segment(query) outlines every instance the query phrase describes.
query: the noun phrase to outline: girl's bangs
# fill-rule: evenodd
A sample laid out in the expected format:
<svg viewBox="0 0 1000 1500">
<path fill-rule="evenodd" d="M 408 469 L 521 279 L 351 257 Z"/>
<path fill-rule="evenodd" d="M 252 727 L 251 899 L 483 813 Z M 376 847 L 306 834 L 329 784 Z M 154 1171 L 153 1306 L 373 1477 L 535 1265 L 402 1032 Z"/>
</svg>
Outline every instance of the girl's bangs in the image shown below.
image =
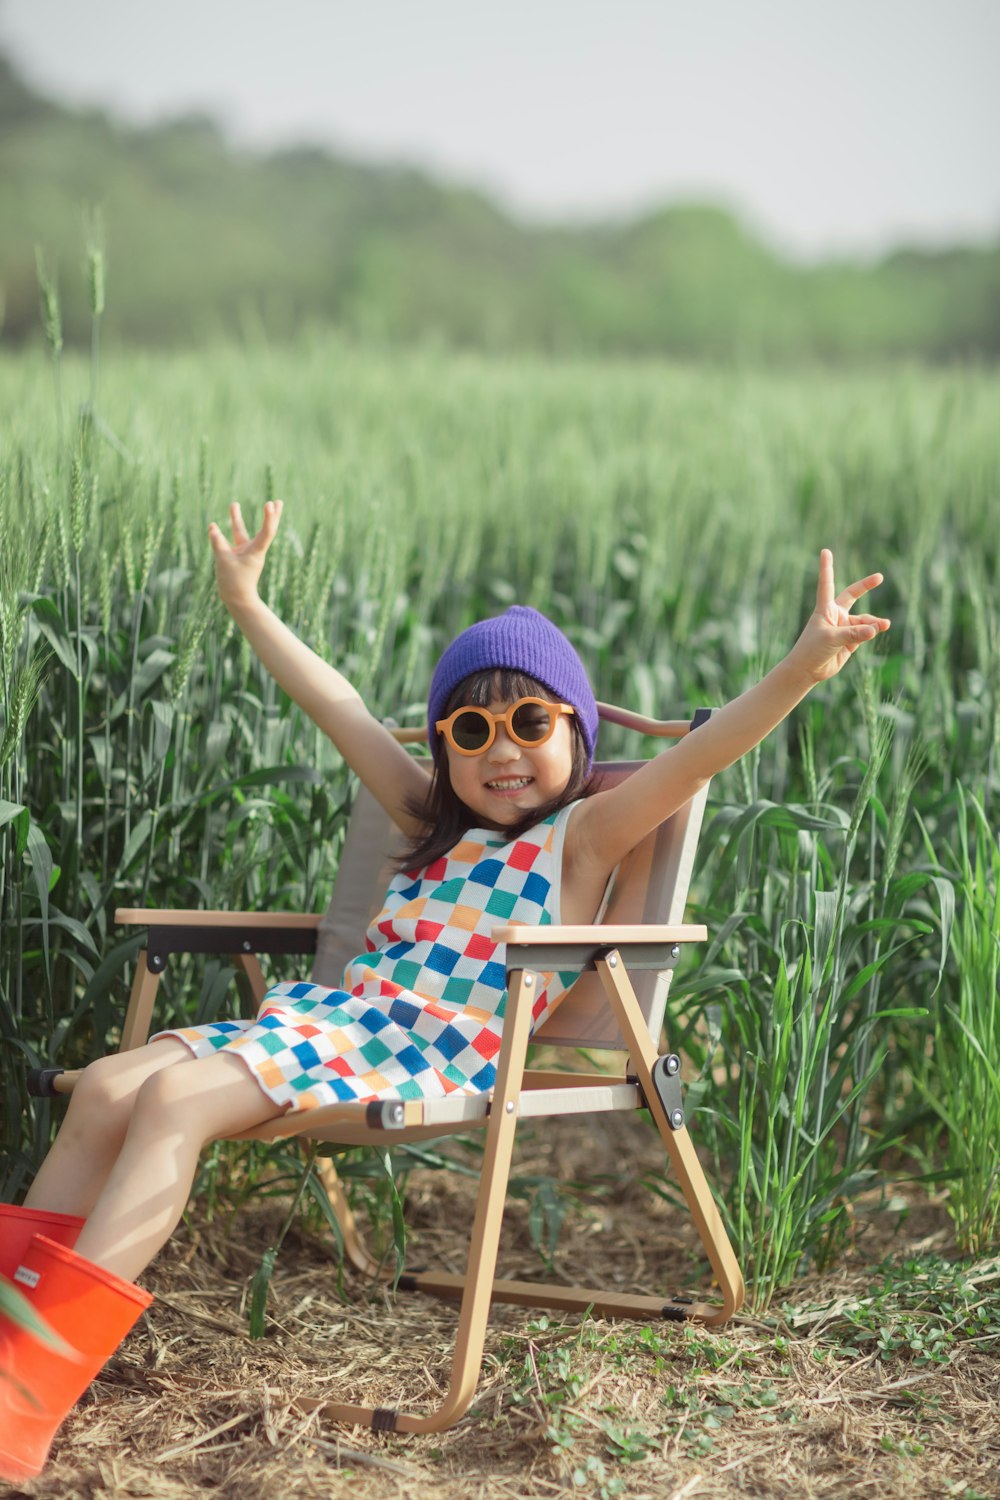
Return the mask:
<svg viewBox="0 0 1000 1500">
<path fill-rule="evenodd" d="M 454 709 L 463 706 L 487 707 L 494 697 L 507 704 L 524 697 L 538 697 L 551 701 L 557 701 L 551 691 L 531 676 L 517 669 L 497 668 L 473 673 L 460 683 L 449 697 L 443 717 L 447 717 Z"/>
</svg>

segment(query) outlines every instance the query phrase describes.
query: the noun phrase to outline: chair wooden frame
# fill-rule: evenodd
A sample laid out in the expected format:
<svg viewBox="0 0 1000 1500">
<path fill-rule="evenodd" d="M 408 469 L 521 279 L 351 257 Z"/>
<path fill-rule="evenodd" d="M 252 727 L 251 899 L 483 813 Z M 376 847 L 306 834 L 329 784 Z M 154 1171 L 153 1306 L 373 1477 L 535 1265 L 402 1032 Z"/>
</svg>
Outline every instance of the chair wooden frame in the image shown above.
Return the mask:
<svg viewBox="0 0 1000 1500">
<path fill-rule="evenodd" d="M 397 1288 L 460 1300 L 451 1382 L 439 1407 L 426 1414 L 326 1401 L 299 1401 L 336 1421 L 407 1432 L 439 1431 L 459 1420 L 471 1403 L 481 1367 L 491 1301 L 611 1317 L 723 1323 L 743 1305 L 744 1281 L 684 1121 L 677 1057 L 657 1050 L 669 979 L 685 944 L 706 940 L 706 928 L 681 921 L 707 789 L 668 823 L 674 841 L 667 876 L 655 898 L 668 921 L 617 920 L 614 896 L 605 922 L 591 926 L 496 926 L 492 935 L 506 947 L 508 998 L 495 1088 L 484 1096 L 451 1095 L 441 1100 L 350 1102 L 279 1117 L 239 1138 L 275 1141 L 295 1137 L 384 1147 L 482 1128 L 486 1137 L 465 1275 L 431 1271 L 401 1274 Z M 720 1292 L 719 1302 L 701 1302 L 680 1294 L 658 1297 L 495 1278 L 500 1232 L 517 1124 L 523 1118 L 572 1113 L 583 1115 L 644 1107 L 649 1110 L 691 1214 Z M 257 1004 L 267 989 L 258 956 L 275 953 L 315 954 L 328 936 L 329 919 L 321 915 L 120 909 L 116 921 L 147 929 L 146 946 L 139 952 L 119 1050 L 131 1050 L 147 1041 L 160 977 L 173 953 L 210 953 L 226 957 L 245 974 Z M 628 1062 L 621 1073 L 573 1073 L 527 1068 L 533 994 L 541 976 L 554 969 L 581 975 L 534 1040 L 565 1046 L 625 1050 Z M 370 1278 L 395 1279 L 366 1248 L 332 1163 L 324 1159 L 321 1171 L 351 1264 Z M 601 716 L 649 734 L 677 736 L 698 725 L 706 710 L 687 721 L 663 723 L 600 704 Z M 70 1093 L 78 1074 L 51 1068 L 36 1077 L 36 1093 Z M 375 877 L 382 862 L 367 831 L 353 837 L 355 855 Z M 348 958 L 364 924 L 353 874 L 349 894 Z M 601 769 L 608 780 L 629 772 L 632 764 Z M 404 741 L 426 737 L 421 731 L 393 731 Z M 350 832 L 340 868 L 350 855 Z"/>
</svg>

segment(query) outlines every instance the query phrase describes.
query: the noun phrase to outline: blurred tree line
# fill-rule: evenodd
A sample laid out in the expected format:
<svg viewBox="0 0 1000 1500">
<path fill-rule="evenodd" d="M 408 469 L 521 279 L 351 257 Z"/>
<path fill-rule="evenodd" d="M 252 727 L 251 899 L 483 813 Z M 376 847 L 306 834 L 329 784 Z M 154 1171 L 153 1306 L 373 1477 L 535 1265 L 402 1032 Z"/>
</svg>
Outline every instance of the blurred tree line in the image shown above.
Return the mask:
<svg viewBox="0 0 1000 1500">
<path fill-rule="evenodd" d="M 543 228 L 517 224 L 477 192 L 440 185 L 414 169 L 362 166 L 310 147 L 256 155 L 233 148 L 210 119 L 194 116 L 147 128 L 127 127 L 96 111 L 72 111 L 36 94 L 0 55 L 0 283 L 4 312 L 2 338 L 11 345 L 36 336 L 39 325 L 35 246 L 59 269 L 66 342 L 84 343 L 90 334 L 83 270 L 84 209 L 101 206 L 110 270 L 106 328 L 120 340 L 151 344 L 199 343 L 221 335 L 276 340 L 327 322 L 368 337 L 396 340 L 436 337 L 450 344 L 510 349 L 764 359 L 995 358 L 1000 351 L 1000 247 L 899 251 L 872 265 L 842 261 L 807 267 L 782 262 L 725 211 L 711 206 L 672 206 L 629 222 L 592 227 Z"/>
</svg>

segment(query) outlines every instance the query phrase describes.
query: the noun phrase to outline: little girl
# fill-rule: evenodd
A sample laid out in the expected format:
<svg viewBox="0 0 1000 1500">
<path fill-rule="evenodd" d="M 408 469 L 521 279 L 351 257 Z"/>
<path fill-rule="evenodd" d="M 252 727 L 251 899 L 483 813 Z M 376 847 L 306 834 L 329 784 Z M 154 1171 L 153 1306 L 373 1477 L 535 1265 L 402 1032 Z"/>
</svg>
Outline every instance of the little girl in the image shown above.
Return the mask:
<svg viewBox="0 0 1000 1500">
<path fill-rule="evenodd" d="M 0 1208 L 0 1273 L 11 1276 L 76 1353 L 56 1354 L 0 1317 L 0 1408 L 0 1476 L 15 1480 L 39 1473 L 58 1424 L 152 1298 L 132 1283 L 172 1233 L 187 1202 L 200 1151 L 210 1141 L 244 1132 L 277 1115 L 350 1099 L 434 1097 L 453 1090 L 478 1093 L 493 1087 L 505 1002 L 503 950 L 490 937 L 494 926 L 508 921 L 588 923 L 595 919 L 614 868 L 642 838 L 772 730 L 814 685 L 838 673 L 858 645 L 888 628 L 889 620 L 849 611 L 882 578 L 875 573 L 834 594 L 832 554 L 821 553 L 816 608 L 789 654 L 758 684 L 612 790 L 592 791 L 590 781 L 598 724 L 596 701 L 580 660 L 567 638 L 536 610 L 516 606 L 463 632 L 440 657 L 429 688 L 428 729 L 434 768 L 432 781 L 365 706 L 352 685 L 301 642 L 259 598 L 258 580 L 281 518 L 281 501 L 266 504 L 260 532 L 249 538 L 238 505 L 231 506 L 232 545 L 214 523 L 209 529 L 221 598 L 264 666 L 325 733 L 411 842 L 410 851 L 339 990 L 303 982 L 279 984 L 268 992 L 255 1022 L 223 1022 L 162 1033 L 142 1048 L 98 1060 L 84 1071 L 54 1144 L 21 1209 Z M 557 1005 L 563 987 L 556 975 L 534 1003 L 535 1026 Z"/>
</svg>

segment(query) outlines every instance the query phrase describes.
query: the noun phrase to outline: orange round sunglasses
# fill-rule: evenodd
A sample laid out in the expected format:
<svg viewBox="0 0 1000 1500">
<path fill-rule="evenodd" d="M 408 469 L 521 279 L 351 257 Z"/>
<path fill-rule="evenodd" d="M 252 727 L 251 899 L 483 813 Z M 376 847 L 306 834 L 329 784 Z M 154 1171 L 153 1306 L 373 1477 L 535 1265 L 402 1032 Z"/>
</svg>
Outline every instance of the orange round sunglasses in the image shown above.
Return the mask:
<svg viewBox="0 0 1000 1500">
<path fill-rule="evenodd" d="M 532 697 L 525 697 L 516 701 L 501 713 L 494 713 L 485 708 L 474 706 L 460 707 L 445 719 L 437 721 L 435 727 L 458 754 L 474 757 L 483 753 L 494 743 L 497 724 L 502 722 L 510 739 L 518 745 L 529 748 L 537 747 L 551 738 L 560 715 L 575 713 L 573 706 Z"/>
</svg>

